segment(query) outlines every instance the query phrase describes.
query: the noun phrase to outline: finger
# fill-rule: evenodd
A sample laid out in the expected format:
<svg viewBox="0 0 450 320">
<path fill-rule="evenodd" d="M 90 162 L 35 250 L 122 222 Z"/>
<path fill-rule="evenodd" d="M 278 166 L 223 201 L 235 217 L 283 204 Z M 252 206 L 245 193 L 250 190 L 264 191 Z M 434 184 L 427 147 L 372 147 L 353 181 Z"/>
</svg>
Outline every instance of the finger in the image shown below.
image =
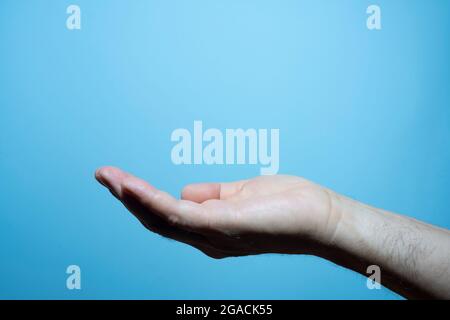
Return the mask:
<svg viewBox="0 0 450 320">
<path fill-rule="evenodd" d="M 129 178 L 133 179 L 134 177 L 118 168 L 112 167 L 102 167 L 96 171 L 95 176 L 98 181 L 109 189 L 126 207 L 130 212 L 134 214 L 137 218 L 147 229 L 160 235 L 193 246 L 209 256 L 216 258 L 227 256 L 212 246 L 207 238 L 202 235 L 169 225 L 162 217 L 151 212 L 143 201 L 142 197 L 136 198 L 133 192 L 129 193 L 130 189 L 122 188 L 123 181 Z M 146 188 L 152 191 L 157 190 L 143 181 L 139 182 L 147 184 Z"/>
<path fill-rule="evenodd" d="M 130 197 L 126 192 L 122 192 L 122 201 L 125 206 L 147 229 L 164 237 L 192 246 L 206 255 L 213 258 L 218 259 L 224 258 L 230 256 L 230 254 L 224 252 L 214 247 L 206 237 L 200 234 L 171 226 L 165 222 L 162 218 L 147 211 L 147 209 L 133 197 Z"/>
<path fill-rule="evenodd" d="M 207 256 L 218 259 L 227 257 L 231 255 L 214 247 L 206 237 L 197 233 L 191 232 L 168 225 L 166 222 L 159 217 L 148 213 L 145 208 L 133 199 L 127 199 L 127 195 L 124 193 L 124 204 L 130 212 L 134 214 L 147 229 L 164 237 L 184 243 L 193 247 L 199 250 Z"/>
<path fill-rule="evenodd" d="M 117 183 L 121 186 L 115 188 L 119 190 L 119 196 L 122 198 L 125 193 L 129 196 L 133 197 L 151 213 L 157 215 L 170 225 L 193 231 L 207 230 L 209 225 L 208 214 L 200 205 L 192 201 L 178 200 L 164 191 L 159 190 L 149 184 L 143 180 L 128 174 L 124 176 L 120 175 L 121 179 L 113 180 L 113 183 Z"/>
<path fill-rule="evenodd" d="M 157 189 L 143 180 L 114 167 L 103 167 L 96 171 L 96 177 L 98 181 L 110 189 L 113 194 L 119 199 L 122 200 L 124 192 L 133 197 L 151 212 L 159 216 L 165 221 L 171 225 L 175 225 L 183 228 L 192 230 L 207 229 L 209 224 L 208 216 L 199 204 L 191 201 L 183 200 L 178 200 L 167 193 Z"/>
<path fill-rule="evenodd" d="M 184 187 L 181 196 L 182 199 L 192 201 L 197 203 L 201 203 L 205 201 L 215 199 L 220 200 L 224 200 L 228 199 L 237 194 L 241 191 L 243 185 L 245 184 L 246 180 L 241 181 L 226 183 L 204 183 L 190 184 Z"/>
<path fill-rule="evenodd" d="M 189 200 L 197 203 L 201 203 L 207 200 L 216 199 L 220 199 L 221 184 L 217 183 L 201 183 L 197 184 L 191 184 L 184 187 L 181 194 L 181 198 L 185 200 Z"/>
<path fill-rule="evenodd" d="M 96 170 L 95 174 L 95 178 L 103 185 L 108 188 L 115 197 L 120 199 L 122 192 L 121 185 L 124 179 L 128 177 L 128 174 L 118 168 L 109 166 L 105 166 Z"/>
<path fill-rule="evenodd" d="M 216 250 L 205 236 L 199 234 L 175 227 L 170 225 L 157 215 L 150 213 L 142 203 L 133 196 L 128 195 L 127 192 L 123 192 L 122 197 L 122 201 L 126 208 L 137 217 L 137 218 L 147 229 L 160 235 L 169 238 L 192 246 L 211 256 Z"/>
</svg>

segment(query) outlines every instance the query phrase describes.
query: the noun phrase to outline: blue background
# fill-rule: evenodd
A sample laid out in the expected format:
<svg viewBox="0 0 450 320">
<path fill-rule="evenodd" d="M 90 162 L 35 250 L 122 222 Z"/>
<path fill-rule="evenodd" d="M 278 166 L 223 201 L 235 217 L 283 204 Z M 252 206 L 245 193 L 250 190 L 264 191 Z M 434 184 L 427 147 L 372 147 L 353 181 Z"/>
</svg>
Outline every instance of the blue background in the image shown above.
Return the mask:
<svg viewBox="0 0 450 320">
<path fill-rule="evenodd" d="M 170 133 L 177 128 L 192 128 L 194 120 L 202 120 L 205 128 L 280 128 L 280 173 L 300 175 L 369 204 L 405 214 L 450 229 L 450 89 L 450 1 L 293 1 L 234 0 L 150 1 L 34 1 L 2 0 L 0 4 L 0 298 L 276 298 L 400 299 L 388 290 L 368 290 L 364 277 L 315 257 L 271 255 L 213 260 L 190 247 L 150 233 L 92 178 L 96 167 L 109 164 L 122 167 L 177 196 L 184 183 L 202 181 L 226 181 L 259 175 L 259 166 L 173 166 L 170 157 Z M 366 7 L 374 3 L 382 7 L 382 31 L 369 31 L 366 27 Z M 66 7 L 74 2 L 82 8 L 82 30 L 69 31 L 66 27 Z M 82 290 L 66 290 L 66 266 L 77 263 L 82 269 Z"/>
</svg>

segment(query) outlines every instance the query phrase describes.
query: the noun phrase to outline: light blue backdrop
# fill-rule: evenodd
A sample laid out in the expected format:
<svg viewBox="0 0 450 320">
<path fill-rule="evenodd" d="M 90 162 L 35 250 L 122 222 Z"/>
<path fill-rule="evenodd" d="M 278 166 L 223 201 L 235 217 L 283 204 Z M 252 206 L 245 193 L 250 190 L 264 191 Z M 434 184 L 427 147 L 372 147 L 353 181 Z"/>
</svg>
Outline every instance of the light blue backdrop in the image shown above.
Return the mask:
<svg viewBox="0 0 450 320">
<path fill-rule="evenodd" d="M 400 299 L 388 290 L 367 290 L 365 278 L 320 259 L 306 256 L 263 256 L 213 260 L 187 246 L 151 234 L 92 178 L 95 168 L 108 163 L 125 168 L 175 195 L 188 182 L 239 180 L 259 174 L 259 166 L 173 166 L 170 157 L 170 133 L 178 127 L 191 128 L 194 120 L 202 120 L 206 128 L 280 128 L 280 173 L 300 175 L 372 205 L 407 214 L 430 223 L 450 229 L 450 44 L 450 1 L 316 1 L 259 0 L 125 1 L 100 0 L 48 1 L 1 0 L 0 7 L 0 298 L 283 298 L 294 299 L 313 298 Z M 374 2 L 382 8 L 382 31 L 369 31 L 366 27 L 366 7 Z M 82 291 L 67 291 L 65 268 L 72 263 L 82 268 Z M 69 31 L 66 27 L 66 7 L 73 2 L 82 8 L 82 30 Z"/>
</svg>

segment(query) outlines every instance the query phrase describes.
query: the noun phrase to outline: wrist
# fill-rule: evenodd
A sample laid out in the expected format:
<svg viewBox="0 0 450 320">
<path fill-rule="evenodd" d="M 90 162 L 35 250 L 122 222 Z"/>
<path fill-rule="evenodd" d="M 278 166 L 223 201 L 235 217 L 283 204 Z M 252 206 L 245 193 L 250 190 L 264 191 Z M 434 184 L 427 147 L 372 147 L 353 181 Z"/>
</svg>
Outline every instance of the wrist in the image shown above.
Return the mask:
<svg viewBox="0 0 450 320">
<path fill-rule="evenodd" d="M 325 227 L 324 234 L 315 254 L 321 257 L 339 264 L 353 268 L 363 268 L 365 261 L 362 261 L 362 257 L 370 259 L 370 247 L 366 242 L 367 238 L 366 235 L 372 232 L 369 228 L 370 225 L 374 226 L 374 222 L 379 219 L 377 210 L 354 200 L 330 191 L 330 210 L 328 220 Z"/>
<path fill-rule="evenodd" d="M 334 206 L 335 225 L 329 235 L 329 247 L 340 252 L 353 252 L 358 249 L 362 251 L 366 250 L 365 235 L 371 230 L 367 230 L 368 226 L 373 224 L 374 215 L 377 215 L 375 209 L 347 197 L 336 194 Z"/>
</svg>

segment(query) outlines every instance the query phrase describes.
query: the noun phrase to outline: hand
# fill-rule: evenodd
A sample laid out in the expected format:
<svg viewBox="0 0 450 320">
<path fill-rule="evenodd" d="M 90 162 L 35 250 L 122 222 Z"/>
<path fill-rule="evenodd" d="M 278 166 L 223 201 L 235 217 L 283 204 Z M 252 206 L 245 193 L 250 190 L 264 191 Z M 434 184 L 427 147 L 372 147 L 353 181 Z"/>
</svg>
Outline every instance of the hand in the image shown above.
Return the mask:
<svg viewBox="0 0 450 320">
<path fill-rule="evenodd" d="M 96 179 L 109 189 L 149 230 L 196 247 L 210 257 L 219 258 L 264 253 L 299 253 L 312 254 L 329 260 L 365 275 L 368 266 L 377 265 L 382 269 L 384 285 L 409 298 L 426 298 L 435 297 L 448 299 L 450 295 L 450 268 L 448 262 L 450 258 L 450 232 L 407 217 L 374 208 L 337 194 L 332 191 L 300 178 L 291 176 L 263 176 L 248 180 L 229 183 L 211 183 L 187 185 L 182 192 L 182 200 L 178 200 L 168 194 L 153 187 L 142 180 L 113 167 L 104 167 L 96 171 Z"/>
<path fill-rule="evenodd" d="M 106 187 L 150 230 L 170 238 L 192 245 L 211 257 L 218 258 L 264 253 L 314 253 L 318 248 L 331 242 L 340 216 L 337 206 L 337 195 L 333 192 L 301 178 L 290 176 L 261 176 L 253 179 L 227 183 L 190 184 L 182 190 L 182 200 L 178 200 L 165 192 L 159 190 L 140 179 L 113 167 L 103 167 L 96 171 L 96 179 Z"/>
</svg>

